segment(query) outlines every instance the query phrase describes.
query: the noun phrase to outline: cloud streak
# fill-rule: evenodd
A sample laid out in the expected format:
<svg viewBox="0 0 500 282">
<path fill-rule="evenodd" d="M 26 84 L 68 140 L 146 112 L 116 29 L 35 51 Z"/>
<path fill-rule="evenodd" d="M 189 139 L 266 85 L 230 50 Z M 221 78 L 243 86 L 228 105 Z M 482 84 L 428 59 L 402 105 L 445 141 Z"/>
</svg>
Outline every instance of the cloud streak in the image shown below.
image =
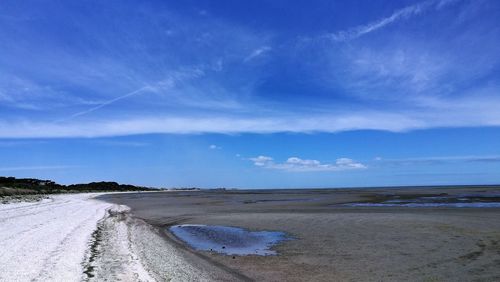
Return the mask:
<svg viewBox="0 0 500 282">
<path fill-rule="evenodd" d="M 308 132 L 334 132 L 359 129 L 372 129 L 398 131 L 425 127 L 422 123 L 396 115 L 389 115 L 381 114 L 377 119 L 376 115 L 371 118 L 367 115 L 357 116 L 336 117 L 320 116 L 316 118 L 310 116 L 306 117 L 254 117 L 220 116 L 145 118 L 139 118 L 91 121 L 87 122 L 47 123 L 23 122 L 15 123 L 0 123 L 0 138 L 37 138 L 80 137 L 95 137 L 118 136 L 161 133 L 178 134 L 221 133 L 225 134 L 244 133 Z"/>
<path fill-rule="evenodd" d="M 500 156 L 496 155 L 492 155 L 488 156 L 454 156 L 432 157 L 409 158 L 399 159 L 384 159 L 379 157 L 375 159 L 375 163 L 383 164 L 398 165 L 435 164 L 442 164 L 454 162 L 473 162 L 492 163 L 496 163 L 500 162 Z"/>
<path fill-rule="evenodd" d="M 62 170 L 70 168 L 75 168 L 75 166 L 19 166 L 17 167 L 0 167 L 0 172 L 4 172 L 21 171 L 28 171 L 47 170 Z"/>
<path fill-rule="evenodd" d="M 154 89 L 150 86 L 145 86 L 136 90 L 115 98 L 104 102 L 98 105 L 83 111 L 74 114 L 66 118 L 58 120 L 57 122 L 67 121 L 81 116 L 89 114 L 119 101 L 136 95 L 144 93 L 146 91 L 150 91 Z"/>
<path fill-rule="evenodd" d="M 244 62 L 247 62 L 252 60 L 270 51 L 271 51 L 272 48 L 269 46 L 264 46 L 259 48 L 258 48 L 251 52 L 244 60 Z"/>
<path fill-rule="evenodd" d="M 449 6 L 460 0 L 427 0 L 395 11 L 390 15 L 366 24 L 328 35 L 335 41 L 348 41 L 379 30 L 379 40 L 347 44 L 311 44 L 302 49 L 291 46 L 295 36 L 277 29 L 262 30 L 213 17 L 213 13 L 207 13 L 201 21 L 148 4 L 135 21 L 128 21 L 128 13 L 97 14 L 91 18 L 71 5 L 55 5 L 64 10 L 57 11 L 44 6 L 32 7 L 34 12 L 41 8 L 51 28 L 40 29 L 31 22 L 15 27 L 16 32 L 0 28 L 0 34 L 13 44 L 0 46 L 4 68 L 0 76 L 0 138 L 102 137 L 160 133 L 175 134 L 221 133 L 336 132 L 355 130 L 382 130 L 396 132 L 441 127 L 500 126 L 500 86 L 496 73 L 499 63 L 496 21 L 473 22 L 461 25 L 453 24 L 456 19 L 444 12 L 423 17 L 423 13 Z M 422 15 L 422 24 L 407 30 L 402 28 L 395 37 L 392 32 L 383 33 L 381 29 L 397 22 Z M 74 38 L 75 33 L 60 34 L 58 27 L 64 23 L 83 32 Z M 304 33 L 314 37 L 318 26 L 302 26 Z M 451 25 L 430 33 L 426 30 L 448 20 Z M 68 22 L 65 14 L 74 15 L 78 21 Z M 272 58 L 273 64 L 267 64 L 261 57 Z M 137 11 L 135 5 L 129 5 L 124 10 Z M 470 10 L 457 4 L 460 11 Z M 31 106 L 44 106 L 35 111 Z"/>
<path fill-rule="evenodd" d="M 434 7 L 437 9 L 439 9 L 446 5 L 456 2 L 455 0 L 429 0 L 405 7 L 396 11 L 388 17 L 382 18 L 373 22 L 355 27 L 349 29 L 326 35 L 325 37 L 335 41 L 342 42 L 349 41 L 360 37 L 367 34 L 378 30 L 396 22 L 402 20 L 408 19 L 415 16 L 419 15 L 428 10 Z"/>
<path fill-rule="evenodd" d="M 445 112 L 440 106 L 434 109 L 422 111 L 415 111 L 409 110 L 400 112 L 374 111 L 362 110 L 350 112 L 341 112 L 337 114 L 290 114 L 276 113 L 263 116 L 220 114 L 200 114 L 196 116 L 187 116 L 177 115 L 158 117 L 129 117 L 109 119 L 94 119 L 86 121 L 69 121 L 57 123 L 47 122 L 20 121 L 0 122 L 0 138 L 50 138 L 73 137 L 100 137 L 163 133 L 172 134 L 189 134 L 212 133 L 232 134 L 243 133 L 268 133 L 291 132 L 303 133 L 322 132 L 337 132 L 357 130 L 380 130 L 398 132 L 439 127 L 481 126 L 500 126 L 500 114 L 497 110 L 500 103 L 491 100 L 486 104 L 480 104 L 468 105 L 461 103 L 456 104 L 448 103 Z"/>
<path fill-rule="evenodd" d="M 335 171 L 356 170 L 368 168 L 361 163 L 360 163 L 348 158 L 341 158 L 337 159 L 335 163 L 322 163 L 317 160 L 302 159 L 297 157 L 292 157 L 288 158 L 285 162 L 281 163 L 276 163 L 273 158 L 266 156 L 260 156 L 248 159 L 253 162 L 255 166 L 270 169 L 282 170 L 296 172 L 318 172 Z"/>
</svg>

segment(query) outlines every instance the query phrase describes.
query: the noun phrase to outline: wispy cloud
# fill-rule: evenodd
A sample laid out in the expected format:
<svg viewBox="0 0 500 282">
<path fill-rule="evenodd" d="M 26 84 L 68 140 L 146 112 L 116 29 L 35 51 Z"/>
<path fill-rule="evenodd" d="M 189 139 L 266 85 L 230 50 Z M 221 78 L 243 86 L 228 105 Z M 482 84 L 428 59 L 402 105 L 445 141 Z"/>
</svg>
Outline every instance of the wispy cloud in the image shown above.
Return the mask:
<svg viewBox="0 0 500 282">
<path fill-rule="evenodd" d="M 367 34 L 378 30 L 395 22 L 413 17 L 419 15 L 428 10 L 432 8 L 439 9 L 447 5 L 457 1 L 453 0 L 428 0 L 412 5 L 403 8 L 395 11 L 393 14 L 388 17 L 382 18 L 373 22 L 363 25 L 358 26 L 345 30 L 325 35 L 324 37 L 340 42 L 352 40 Z"/>
<path fill-rule="evenodd" d="M 178 71 L 174 71 L 166 78 L 154 83 L 148 84 L 132 91 L 114 98 L 107 100 L 92 107 L 86 110 L 78 112 L 58 121 L 65 121 L 73 119 L 81 116 L 86 115 L 125 99 L 135 96 L 144 94 L 149 93 L 153 93 L 161 91 L 163 92 L 172 89 L 177 83 L 181 83 L 188 79 L 196 78 L 203 75 L 203 71 L 198 68 L 192 68 L 188 70 Z"/>
<path fill-rule="evenodd" d="M 273 49 L 269 46 L 262 46 L 252 51 L 244 60 L 244 62 L 247 62 L 252 60 L 272 50 Z"/>
<path fill-rule="evenodd" d="M 50 109 L 62 104 L 76 103 L 74 100 L 80 101 L 82 99 L 54 89 L 53 87 L 39 83 L 35 81 L 17 76 L 9 73 L 4 70 L 0 70 L 0 106 L 17 109 L 38 111 Z"/>
<path fill-rule="evenodd" d="M 364 169 L 368 167 L 360 163 L 348 158 L 341 158 L 337 159 L 335 163 L 322 163 L 317 160 L 302 159 L 297 157 L 292 157 L 288 158 L 285 162 L 281 163 L 276 163 L 273 158 L 266 156 L 258 156 L 250 159 L 254 164 L 256 166 L 269 169 L 273 169 L 289 171 L 304 172 L 334 171 L 353 170 Z"/>
<path fill-rule="evenodd" d="M 99 104 L 100 105 L 95 106 L 83 111 L 73 114 L 69 117 L 57 120 L 57 122 L 60 122 L 70 120 L 81 116 L 86 115 L 105 107 L 124 99 L 129 98 L 129 97 L 143 93 L 147 91 L 151 91 L 152 87 L 148 86 L 144 86 L 144 87 L 138 89 L 110 100 L 104 102 Z"/>
<path fill-rule="evenodd" d="M 138 116 L 161 112 L 193 112 L 198 109 L 209 110 L 231 110 L 240 106 L 240 100 L 235 96 L 246 95 L 251 87 L 233 81 L 243 78 L 249 85 L 258 78 L 256 74 L 246 69 L 224 72 L 226 66 L 237 65 L 253 51 L 250 56 L 260 56 L 269 49 L 267 32 L 257 33 L 250 29 L 232 24 L 215 17 L 206 11 L 204 16 L 196 18 L 165 8 L 168 4 L 155 3 L 135 13 L 137 21 L 129 21 L 129 14 L 136 9 L 135 5 L 123 5 L 119 13 L 102 13 L 87 17 L 72 5 L 46 6 L 34 5 L 24 13 L 40 15 L 40 20 L 47 22 L 47 28 L 41 29 L 32 21 L 13 26 L 0 24 L 0 37 L 13 44 L 0 46 L 3 68 L 0 72 L 0 110 L 7 109 L 0 118 L 4 121 L 10 117 L 15 119 L 50 120 L 61 123 L 75 120 L 81 117 L 104 115 L 112 116 L 118 112 Z M 81 31 L 75 38 L 71 33 L 57 32 L 57 26 L 66 25 L 69 29 Z M 18 11 L 12 6 L 2 9 L 6 14 L 19 15 Z M 26 113 L 19 109 L 36 109 L 40 111 Z M 82 104 L 82 100 L 96 102 L 91 104 Z M 63 14 L 71 14 L 72 21 L 67 19 Z M 97 28 L 96 22 L 106 23 Z"/>
<path fill-rule="evenodd" d="M 61 170 L 78 167 L 76 166 L 18 166 L 16 167 L 0 167 L 0 171 L 4 172 L 17 171 L 28 171 L 47 170 Z"/>
<path fill-rule="evenodd" d="M 0 138 L 98 137 L 156 133 L 192 134 L 213 133 L 336 132 L 351 130 L 384 130 L 396 132 L 427 128 L 473 126 L 499 126 L 500 86 L 495 72 L 500 64 L 496 21 L 475 22 L 442 28 L 431 33 L 426 31 L 440 22 L 455 21 L 444 11 L 428 17 L 424 13 L 448 7 L 459 0 L 427 0 L 395 11 L 390 15 L 365 24 L 327 35 L 333 40 L 348 41 L 379 30 L 379 40 L 344 44 L 311 44 L 304 50 L 281 47 L 273 38 L 294 40 L 289 33 L 271 29 L 267 32 L 215 17 L 213 12 L 195 19 L 164 10 L 157 12 L 154 5 L 143 7 L 136 21 L 127 22 L 129 11 L 135 11 L 133 5 L 123 5 L 124 13 L 96 14 L 94 18 L 83 15 L 71 5 L 57 5 L 58 11 L 39 6 L 49 14 L 40 13 L 53 29 L 42 29 L 30 22 L 13 26 L 20 34 L 0 29 L 0 37 L 17 44 L 1 45 L 2 63 L 8 66 L 0 74 Z M 399 30 L 397 35 L 381 32 L 388 25 L 418 16 L 422 21 L 415 36 L 417 28 Z M 271 67 L 262 67 L 248 62 L 270 56 L 278 61 Z M 57 28 L 62 23 L 69 24 L 68 30 L 81 30 L 80 36 L 59 33 Z M 68 23 L 65 11 L 79 19 Z M 303 88 L 296 89 L 289 85 L 297 81 Z M 38 112 L 24 110 L 44 105 Z M 109 23 L 97 28 L 95 22 Z M 463 6 L 456 5 L 458 11 L 466 10 Z"/>
<path fill-rule="evenodd" d="M 455 162 L 478 162 L 495 163 L 500 162 L 500 155 L 475 156 L 470 156 L 452 156 L 430 157 L 409 158 L 395 159 L 386 159 L 379 157 L 375 158 L 375 163 L 383 164 L 396 165 L 404 165 L 427 164 L 437 164 Z"/>
<path fill-rule="evenodd" d="M 92 140 L 91 143 L 92 144 L 108 146 L 117 147 L 115 146 L 122 147 L 145 147 L 150 145 L 150 143 L 146 142 L 127 141 L 119 140 Z"/>
<path fill-rule="evenodd" d="M 27 146 L 31 146 L 35 145 L 46 144 L 47 142 L 48 141 L 34 140 L 3 140 L 1 141 L 0 142 L 0 147 L 8 147 Z"/>
<path fill-rule="evenodd" d="M 209 149 L 212 150 L 218 150 L 223 149 L 221 147 L 214 144 L 210 144 L 212 145 L 209 145 Z"/>
<path fill-rule="evenodd" d="M 336 114 L 313 114 L 309 113 L 279 114 L 260 116 L 221 114 L 199 115 L 192 117 L 181 115 L 176 115 L 160 117 L 134 117 L 107 119 L 93 119 L 86 121 L 70 121 L 58 123 L 25 121 L 0 122 L 0 138 L 46 138 L 69 137 L 102 137 L 160 133 L 185 134 L 214 133 L 232 134 L 237 133 L 318 132 L 337 132 L 362 129 L 381 130 L 397 132 L 420 129 L 440 127 L 475 126 L 500 126 L 500 113 L 496 110 L 500 101 L 490 100 L 483 104 L 475 105 L 449 104 L 446 111 L 437 108 L 415 111 L 410 109 L 406 109 L 399 112 L 358 110 L 351 112 L 340 112 Z"/>
<path fill-rule="evenodd" d="M 421 121 L 409 119 L 400 115 L 388 115 L 384 113 L 369 115 L 365 113 L 361 115 L 336 116 L 320 116 L 314 117 L 310 115 L 306 116 L 286 117 L 250 117 L 225 115 L 221 116 L 177 117 L 134 118 L 109 120 L 79 121 L 60 123 L 48 123 L 24 122 L 10 123 L 0 122 L 0 138 L 27 138 L 80 137 L 96 137 L 119 136 L 155 133 L 191 134 L 206 133 L 223 133 L 227 134 L 240 133 L 265 133 L 288 132 L 334 132 L 357 129 L 374 129 L 396 131 L 426 127 Z"/>
<path fill-rule="evenodd" d="M 500 57 L 493 47 L 498 45 L 498 30 L 491 20 L 476 20 L 480 17 L 492 17 L 485 8 L 477 2 L 468 2 L 466 6 L 461 0 L 449 1 L 424 1 L 396 11 L 393 15 L 371 24 L 346 30 L 337 34 L 333 38 L 349 40 L 378 29 L 377 34 L 362 41 L 353 41 L 348 44 L 329 44 L 321 46 L 328 55 L 329 61 L 324 76 L 324 82 L 333 92 L 341 88 L 349 98 L 354 98 L 361 103 L 380 106 L 390 110 L 398 109 L 408 117 L 412 117 L 424 124 L 424 128 L 439 127 L 483 126 L 496 124 L 498 120 L 493 108 L 499 106 L 500 83 L 492 76 L 500 65 Z M 404 25 L 393 31 L 385 31 L 380 28 L 391 23 L 418 15 L 418 24 L 408 28 Z M 466 23 L 454 16 L 457 13 L 466 14 L 470 17 Z M 426 32 L 442 21 L 448 23 L 430 33 Z M 431 13 L 431 11 L 452 8 L 453 10 Z M 424 15 L 425 10 L 430 13 Z"/>
</svg>

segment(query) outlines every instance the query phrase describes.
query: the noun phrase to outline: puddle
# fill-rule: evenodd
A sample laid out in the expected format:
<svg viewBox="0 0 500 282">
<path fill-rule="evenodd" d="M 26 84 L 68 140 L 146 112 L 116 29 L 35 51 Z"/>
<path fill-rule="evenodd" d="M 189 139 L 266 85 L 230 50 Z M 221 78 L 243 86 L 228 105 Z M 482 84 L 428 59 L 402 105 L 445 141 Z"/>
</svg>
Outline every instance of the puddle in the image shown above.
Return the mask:
<svg viewBox="0 0 500 282">
<path fill-rule="evenodd" d="M 272 231 L 249 231 L 242 228 L 225 226 L 197 225 L 186 224 L 184 225 L 176 225 L 168 228 L 173 234 L 196 250 L 211 251 L 228 255 L 276 255 L 275 251 L 269 248 L 280 242 L 288 238 L 284 232 Z"/>
</svg>

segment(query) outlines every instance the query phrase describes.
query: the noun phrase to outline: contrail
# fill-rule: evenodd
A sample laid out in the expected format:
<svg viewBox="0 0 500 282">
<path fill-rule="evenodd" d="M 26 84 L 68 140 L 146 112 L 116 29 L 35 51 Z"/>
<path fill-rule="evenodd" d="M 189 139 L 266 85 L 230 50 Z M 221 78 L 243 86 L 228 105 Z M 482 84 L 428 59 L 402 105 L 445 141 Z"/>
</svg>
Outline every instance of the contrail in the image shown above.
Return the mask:
<svg viewBox="0 0 500 282">
<path fill-rule="evenodd" d="M 74 114 L 68 117 L 60 119 L 55 121 L 55 123 L 67 121 L 93 112 L 109 105 L 132 96 L 140 94 L 145 91 L 156 91 L 162 89 L 166 87 L 168 88 L 174 86 L 177 81 L 181 82 L 188 79 L 193 79 L 203 75 L 203 71 L 198 68 L 194 68 L 191 72 L 180 72 L 164 80 L 160 81 L 156 83 L 150 84 L 128 93 L 113 99 L 104 102 L 96 106 L 91 108 Z"/>
<path fill-rule="evenodd" d="M 148 85 L 133 91 L 126 94 L 113 99 L 109 100 L 89 109 L 74 114 L 66 118 L 61 119 L 54 121 L 57 122 L 61 122 L 70 120 L 80 116 L 88 114 L 107 106 L 116 102 L 135 95 L 139 94 L 144 91 L 149 90 L 153 90 L 153 87 L 152 87 Z"/>
<path fill-rule="evenodd" d="M 427 0 L 395 11 L 391 16 L 384 18 L 378 20 L 370 23 L 334 33 L 324 36 L 336 41 L 340 42 L 352 40 L 362 36 L 368 33 L 375 31 L 395 22 L 402 19 L 407 19 L 411 17 L 416 16 L 429 9 L 435 6 L 437 10 L 447 5 L 452 4 L 460 0 Z"/>
</svg>

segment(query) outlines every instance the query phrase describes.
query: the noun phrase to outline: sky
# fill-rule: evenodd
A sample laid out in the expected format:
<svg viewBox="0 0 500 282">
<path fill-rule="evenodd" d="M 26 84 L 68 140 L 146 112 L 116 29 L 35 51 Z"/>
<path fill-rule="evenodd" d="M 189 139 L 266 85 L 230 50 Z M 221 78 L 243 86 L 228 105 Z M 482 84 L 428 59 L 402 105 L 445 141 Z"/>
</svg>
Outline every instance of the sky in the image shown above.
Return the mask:
<svg viewBox="0 0 500 282">
<path fill-rule="evenodd" d="M 102 180 L 158 187 L 297 188 L 419 185 L 500 184 L 500 2 L 493 0 L 356 1 L 348 0 L 285 1 L 279 0 L 93 1 L 4 0 L 0 4 L 0 175 L 50 179 L 67 184 Z"/>
</svg>

